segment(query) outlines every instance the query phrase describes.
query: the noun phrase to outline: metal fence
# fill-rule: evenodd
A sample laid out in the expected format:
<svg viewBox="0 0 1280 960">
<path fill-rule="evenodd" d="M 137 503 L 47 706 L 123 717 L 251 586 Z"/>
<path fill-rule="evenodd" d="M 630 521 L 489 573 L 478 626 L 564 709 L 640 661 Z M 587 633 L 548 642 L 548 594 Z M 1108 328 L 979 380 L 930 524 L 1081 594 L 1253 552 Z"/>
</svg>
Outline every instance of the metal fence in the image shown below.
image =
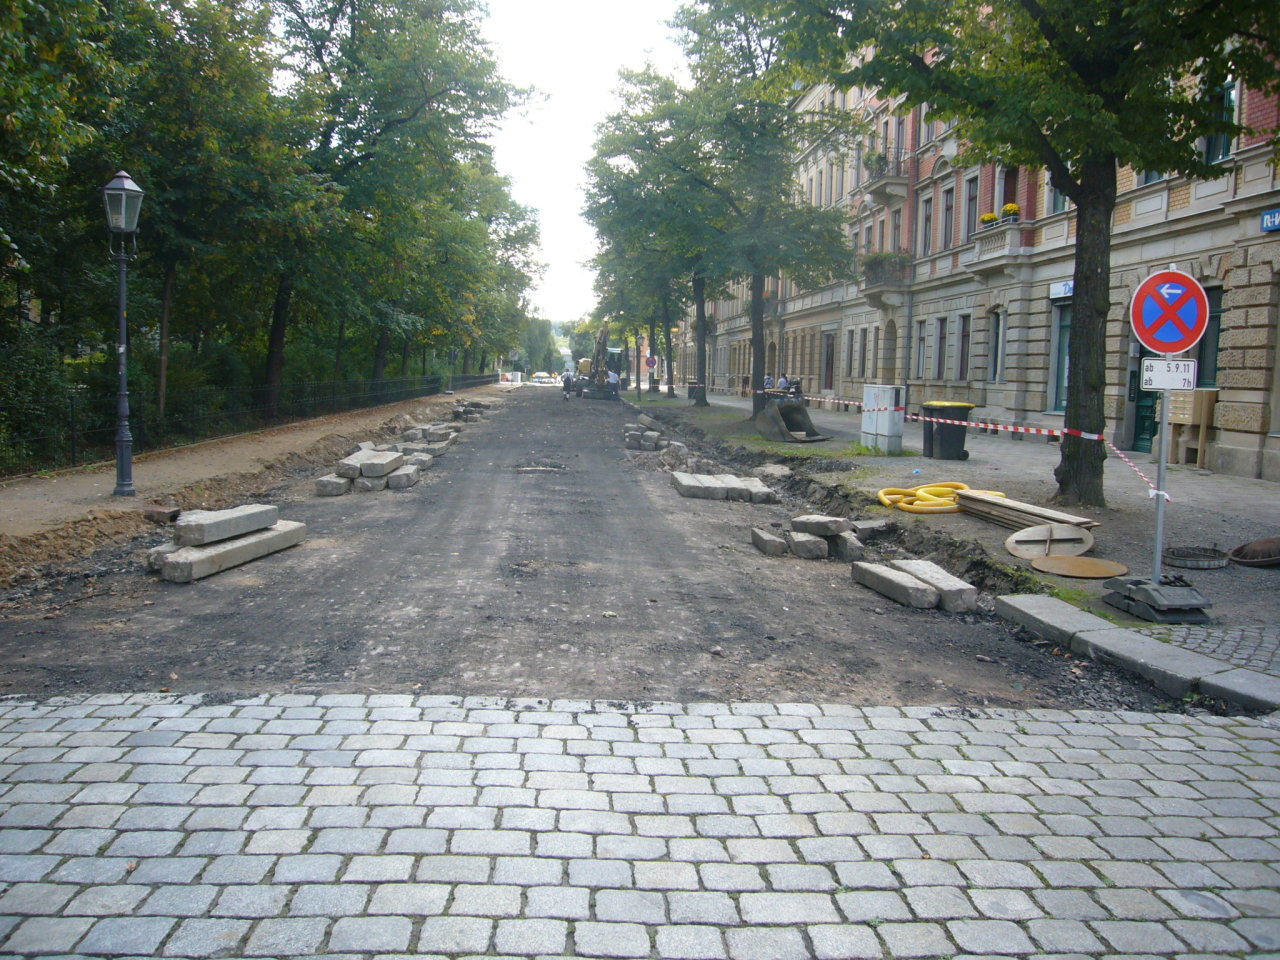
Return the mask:
<svg viewBox="0 0 1280 960">
<path fill-rule="evenodd" d="M 268 416 L 267 387 L 229 388 L 169 393 L 163 417 L 154 398 L 130 394 L 130 425 L 135 453 L 172 447 L 314 417 L 438 394 L 446 389 L 460 389 L 497 382 L 497 374 L 419 377 L 377 380 L 282 383 L 275 405 L 275 416 Z M 115 450 L 117 394 L 90 394 L 74 389 L 67 398 L 49 402 L 29 401 L 21 410 L 0 408 L 0 479 L 113 459 Z"/>
</svg>

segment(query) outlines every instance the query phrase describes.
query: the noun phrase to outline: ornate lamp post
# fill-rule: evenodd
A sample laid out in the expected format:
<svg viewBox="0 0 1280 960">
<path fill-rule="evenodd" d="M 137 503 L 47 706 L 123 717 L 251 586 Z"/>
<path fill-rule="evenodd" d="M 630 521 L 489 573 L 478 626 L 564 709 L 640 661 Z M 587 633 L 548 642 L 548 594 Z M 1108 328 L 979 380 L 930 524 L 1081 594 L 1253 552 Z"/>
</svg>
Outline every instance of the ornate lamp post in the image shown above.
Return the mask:
<svg viewBox="0 0 1280 960">
<path fill-rule="evenodd" d="M 127 283 L 127 262 L 130 257 L 129 244 L 136 250 L 136 233 L 143 192 L 126 172 L 120 170 L 103 189 L 107 222 L 110 233 L 109 248 L 117 263 L 119 278 L 118 343 L 118 421 L 116 439 L 116 484 L 112 495 L 133 497 L 136 493 L 132 478 L 132 437 L 128 423 L 129 409 L 127 374 L 127 351 L 128 337 L 126 323 Z"/>
</svg>

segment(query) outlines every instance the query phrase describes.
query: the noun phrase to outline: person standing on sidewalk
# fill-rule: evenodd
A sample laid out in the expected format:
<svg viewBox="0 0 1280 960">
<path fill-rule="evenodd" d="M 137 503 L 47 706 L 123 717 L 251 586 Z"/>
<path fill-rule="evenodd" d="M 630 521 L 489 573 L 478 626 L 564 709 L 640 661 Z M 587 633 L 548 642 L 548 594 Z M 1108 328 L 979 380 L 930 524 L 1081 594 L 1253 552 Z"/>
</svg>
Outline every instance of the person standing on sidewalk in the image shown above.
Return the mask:
<svg viewBox="0 0 1280 960">
<path fill-rule="evenodd" d="M 573 388 L 573 376 L 567 369 L 562 375 L 561 379 L 562 385 L 563 397 L 565 401 L 569 401 L 569 395 Z"/>
</svg>

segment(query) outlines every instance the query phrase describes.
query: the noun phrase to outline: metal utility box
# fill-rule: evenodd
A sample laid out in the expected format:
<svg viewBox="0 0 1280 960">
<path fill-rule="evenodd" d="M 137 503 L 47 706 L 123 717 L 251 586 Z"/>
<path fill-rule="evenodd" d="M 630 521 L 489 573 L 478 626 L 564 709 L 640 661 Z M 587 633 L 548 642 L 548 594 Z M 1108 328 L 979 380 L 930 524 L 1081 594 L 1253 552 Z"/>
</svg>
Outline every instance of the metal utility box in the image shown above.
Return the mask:
<svg viewBox="0 0 1280 960">
<path fill-rule="evenodd" d="M 902 438 L 904 419 L 905 387 L 897 385 L 865 384 L 863 388 L 863 410 L 861 432 L 861 445 L 875 448 L 887 454 L 900 454 L 902 450 Z"/>
</svg>

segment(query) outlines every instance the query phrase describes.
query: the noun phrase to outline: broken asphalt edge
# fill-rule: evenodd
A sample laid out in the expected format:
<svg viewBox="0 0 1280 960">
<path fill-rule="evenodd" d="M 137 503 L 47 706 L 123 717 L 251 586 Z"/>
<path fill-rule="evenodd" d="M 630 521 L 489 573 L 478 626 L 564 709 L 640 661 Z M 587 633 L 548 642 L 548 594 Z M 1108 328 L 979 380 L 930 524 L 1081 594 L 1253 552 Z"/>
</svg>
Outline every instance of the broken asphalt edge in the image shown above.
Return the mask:
<svg viewBox="0 0 1280 960">
<path fill-rule="evenodd" d="M 1166 643 L 1121 627 L 1054 597 L 1027 594 L 1002 596 L 996 599 L 995 610 L 999 616 L 1023 627 L 1038 637 L 1058 643 L 1077 654 L 1110 663 L 1146 678 L 1168 695 L 1180 698 L 1196 693 L 1225 700 L 1233 705 L 1254 710 L 1280 710 L 1280 678 L 1252 670 L 1236 667 L 1229 663 Z"/>
</svg>

